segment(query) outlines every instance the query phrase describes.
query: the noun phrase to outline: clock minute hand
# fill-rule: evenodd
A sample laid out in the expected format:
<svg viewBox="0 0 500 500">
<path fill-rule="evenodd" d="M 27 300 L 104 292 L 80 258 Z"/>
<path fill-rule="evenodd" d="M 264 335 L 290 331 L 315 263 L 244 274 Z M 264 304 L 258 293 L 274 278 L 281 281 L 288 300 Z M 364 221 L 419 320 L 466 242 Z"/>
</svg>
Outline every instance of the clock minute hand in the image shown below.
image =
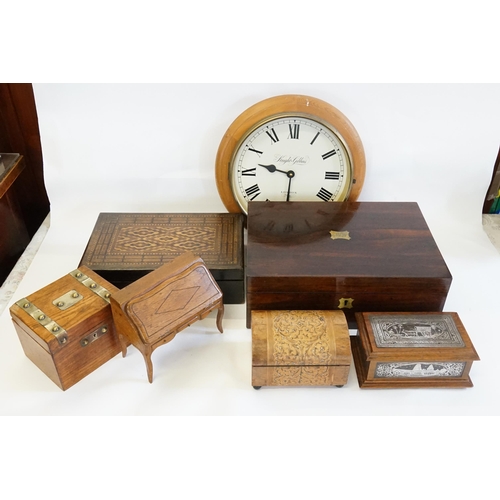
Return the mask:
<svg viewBox="0 0 500 500">
<path fill-rule="evenodd" d="M 259 164 L 257 165 L 266 168 L 269 172 L 273 173 L 277 171 L 286 174 L 288 174 L 288 172 L 276 168 L 276 166 L 272 164 L 268 165 Z"/>
</svg>

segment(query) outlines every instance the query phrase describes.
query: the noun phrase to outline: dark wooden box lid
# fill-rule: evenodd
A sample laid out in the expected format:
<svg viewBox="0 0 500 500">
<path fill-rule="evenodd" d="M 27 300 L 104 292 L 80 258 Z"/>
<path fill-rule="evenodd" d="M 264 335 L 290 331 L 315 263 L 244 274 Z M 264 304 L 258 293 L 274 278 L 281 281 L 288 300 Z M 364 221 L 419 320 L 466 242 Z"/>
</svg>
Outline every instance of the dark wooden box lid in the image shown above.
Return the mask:
<svg viewBox="0 0 500 500">
<path fill-rule="evenodd" d="M 248 211 L 247 228 L 248 232 L 247 255 L 247 288 L 250 293 L 255 290 L 271 292 L 290 291 L 327 291 L 353 286 L 360 278 L 364 278 L 364 292 L 371 293 L 395 284 L 400 279 L 404 279 L 406 283 L 423 284 L 430 287 L 432 283 L 447 290 L 451 283 L 452 277 L 417 203 L 407 202 L 250 202 Z"/>
<path fill-rule="evenodd" d="M 472 361 L 480 359 L 459 316 L 454 312 L 418 312 L 400 313 L 364 312 L 355 314 L 358 326 L 361 345 L 367 361 L 420 361 L 424 360 L 437 361 Z"/>
<path fill-rule="evenodd" d="M 350 365 L 351 359 L 351 352 L 348 326 L 344 313 L 340 311 L 289 311 L 252 311 L 252 366 L 329 366 Z"/>
<path fill-rule="evenodd" d="M 244 218 L 243 214 L 185 213 L 100 213 L 80 263 L 92 269 L 112 282 L 132 282 L 174 259 L 185 252 L 190 251 L 201 257 L 216 280 L 243 280 L 244 273 L 243 260 L 243 228 Z"/>
</svg>

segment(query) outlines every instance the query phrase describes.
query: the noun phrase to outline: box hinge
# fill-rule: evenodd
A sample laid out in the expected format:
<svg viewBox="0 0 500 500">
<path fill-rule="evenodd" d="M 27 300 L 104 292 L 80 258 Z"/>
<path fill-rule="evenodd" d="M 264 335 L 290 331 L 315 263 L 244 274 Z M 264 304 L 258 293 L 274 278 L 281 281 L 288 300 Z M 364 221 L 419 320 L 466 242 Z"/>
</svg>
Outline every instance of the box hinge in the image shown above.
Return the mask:
<svg viewBox="0 0 500 500">
<path fill-rule="evenodd" d="M 63 345 L 67 343 L 68 339 L 67 332 L 59 325 L 33 304 L 25 298 L 15 303 L 17 305 L 34 319 L 42 326 L 53 335 L 55 336 L 59 343 L 59 344 Z"/>
<path fill-rule="evenodd" d="M 107 302 L 110 303 L 111 293 L 106 289 L 100 285 L 79 270 L 77 269 L 69 273 L 69 274 L 85 286 L 90 290 L 102 298 Z"/>
</svg>

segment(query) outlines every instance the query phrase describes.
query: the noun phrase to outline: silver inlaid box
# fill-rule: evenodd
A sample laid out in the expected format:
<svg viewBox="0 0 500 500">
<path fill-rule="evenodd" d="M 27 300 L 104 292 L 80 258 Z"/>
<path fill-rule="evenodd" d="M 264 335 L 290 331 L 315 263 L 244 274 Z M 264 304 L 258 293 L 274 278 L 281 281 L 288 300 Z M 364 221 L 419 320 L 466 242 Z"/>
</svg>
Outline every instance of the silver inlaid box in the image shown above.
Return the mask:
<svg viewBox="0 0 500 500">
<path fill-rule="evenodd" d="M 473 362 L 480 359 L 457 313 L 453 312 L 405 313 L 356 313 L 358 334 L 351 338 L 354 362 L 360 388 L 457 387 L 469 387 L 473 385 L 469 375 Z"/>
</svg>

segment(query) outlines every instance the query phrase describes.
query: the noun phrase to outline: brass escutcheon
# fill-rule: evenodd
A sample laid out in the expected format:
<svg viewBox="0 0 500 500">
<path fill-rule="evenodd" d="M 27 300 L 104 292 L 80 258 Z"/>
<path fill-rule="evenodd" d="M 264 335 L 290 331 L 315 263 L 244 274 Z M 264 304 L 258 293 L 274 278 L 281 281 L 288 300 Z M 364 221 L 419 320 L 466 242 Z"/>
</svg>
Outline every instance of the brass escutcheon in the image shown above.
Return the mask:
<svg viewBox="0 0 500 500">
<path fill-rule="evenodd" d="M 353 303 L 354 299 L 352 298 L 341 298 L 340 300 L 339 298 L 339 303 L 338 307 L 339 309 L 343 309 L 345 308 L 349 309 L 353 308 Z"/>
</svg>

